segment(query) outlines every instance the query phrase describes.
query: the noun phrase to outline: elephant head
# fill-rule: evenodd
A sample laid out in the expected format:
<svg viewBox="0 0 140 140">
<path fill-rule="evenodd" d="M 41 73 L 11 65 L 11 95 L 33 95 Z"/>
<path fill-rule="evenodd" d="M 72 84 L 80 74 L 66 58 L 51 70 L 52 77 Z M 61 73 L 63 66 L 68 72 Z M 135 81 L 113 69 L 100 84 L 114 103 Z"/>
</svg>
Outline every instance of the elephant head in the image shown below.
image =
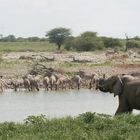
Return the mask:
<svg viewBox="0 0 140 140">
<path fill-rule="evenodd" d="M 98 86 L 98 87 L 101 91 L 106 92 L 114 93 L 114 98 L 116 95 L 120 95 L 122 92 L 123 87 L 123 83 L 121 77 L 119 76 L 113 76 L 107 79 L 103 78 L 99 79 Z"/>
<path fill-rule="evenodd" d="M 117 95 L 121 95 L 122 94 L 124 85 L 131 81 L 138 79 L 137 78 L 133 76 L 129 75 L 124 75 L 122 76 L 114 76 L 114 80 L 115 78 L 116 80 L 115 84 L 113 88 L 114 97 Z"/>
</svg>

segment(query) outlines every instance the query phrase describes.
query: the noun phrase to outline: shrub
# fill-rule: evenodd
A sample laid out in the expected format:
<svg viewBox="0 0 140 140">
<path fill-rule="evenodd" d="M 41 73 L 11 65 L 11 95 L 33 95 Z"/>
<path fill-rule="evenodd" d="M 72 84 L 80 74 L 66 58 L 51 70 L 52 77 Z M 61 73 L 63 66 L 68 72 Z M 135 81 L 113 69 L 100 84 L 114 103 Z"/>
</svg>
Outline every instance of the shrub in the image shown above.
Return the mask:
<svg viewBox="0 0 140 140">
<path fill-rule="evenodd" d="M 140 48 L 140 41 L 134 40 L 129 40 L 126 44 L 127 48 Z"/>
<path fill-rule="evenodd" d="M 104 47 L 109 48 L 113 48 L 122 47 L 123 45 L 120 39 L 113 38 L 103 37 L 102 38 L 104 45 Z"/>
<path fill-rule="evenodd" d="M 104 46 L 102 40 L 98 37 L 89 37 L 91 36 L 87 37 L 88 36 L 84 37 L 86 36 L 82 37 L 84 36 L 80 37 L 77 37 L 69 40 L 65 42 L 65 46 L 64 44 L 65 49 L 69 50 L 84 51 L 91 51 L 100 50 L 104 48 Z"/>
</svg>

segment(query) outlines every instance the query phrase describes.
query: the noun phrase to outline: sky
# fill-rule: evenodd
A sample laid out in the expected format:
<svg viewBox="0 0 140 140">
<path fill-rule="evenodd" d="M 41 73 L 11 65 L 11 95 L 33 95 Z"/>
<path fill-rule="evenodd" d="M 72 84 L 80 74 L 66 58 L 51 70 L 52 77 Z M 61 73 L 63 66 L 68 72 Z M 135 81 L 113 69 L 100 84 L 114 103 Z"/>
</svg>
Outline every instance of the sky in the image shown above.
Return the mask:
<svg viewBox="0 0 140 140">
<path fill-rule="evenodd" d="M 114 37 L 125 38 L 125 33 L 127 33 L 129 37 L 140 36 L 140 0 L 0 0 L 0 34 L 6 36 L 13 33 L 17 37 L 25 37 L 34 36 L 45 37 L 46 32 L 54 28 L 59 27 L 63 27 L 71 29 L 73 35 L 76 36 L 86 31 L 90 31 L 97 32 L 99 36 L 105 36 Z"/>
</svg>

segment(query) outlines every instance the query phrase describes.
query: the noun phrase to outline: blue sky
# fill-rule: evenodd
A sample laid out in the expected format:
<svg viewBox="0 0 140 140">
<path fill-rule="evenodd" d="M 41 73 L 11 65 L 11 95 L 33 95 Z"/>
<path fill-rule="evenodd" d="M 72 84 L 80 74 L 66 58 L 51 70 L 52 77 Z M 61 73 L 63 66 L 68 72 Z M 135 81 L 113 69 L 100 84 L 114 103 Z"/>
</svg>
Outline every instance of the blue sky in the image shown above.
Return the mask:
<svg viewBox="0 0 140 140">
<path fill-rule="evenodd" d="M 140 0 L 0 0 L 0 34 L 6 35 L 13 34 L 17 36 L 21 36 L 25 37 L 32 36 L 39 36 L 43 37 L 46 31 L 48 31 L 56 27 L 60 27 L 71 28 L 73 35 L 78 35 L 85 31 L 93 31 L 98 32 L 98 34 L 104 36 L 119 37 L 123 38 L 126 32 L 130 37 L 136 36 L 136 35 L 140 36 Z"/>
</svg>

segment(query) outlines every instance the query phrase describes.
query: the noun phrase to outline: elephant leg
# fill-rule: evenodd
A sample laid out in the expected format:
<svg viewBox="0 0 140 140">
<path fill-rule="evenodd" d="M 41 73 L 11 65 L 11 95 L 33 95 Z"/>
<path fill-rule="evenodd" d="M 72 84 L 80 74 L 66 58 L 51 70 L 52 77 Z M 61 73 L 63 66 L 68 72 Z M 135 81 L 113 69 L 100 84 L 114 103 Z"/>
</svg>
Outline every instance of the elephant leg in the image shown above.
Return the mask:
<svg viewBox="0 0 140 140">
<path fill-rule="evenodd" d="M 121 107 L 118 107 L 115 113 L 115 115 L 117 115 L 123 113 L 120 108 Z"/>
<path fill-rule="evenodd" d="M 140 95 L 140 87 L 138 87 L 136 91 L 136 96 Z"/>
<path fill-rule="evenodd" d="M 134 109 L 129 109 L 129 112 L 127 112 L 131 114 L 133 110 Z"/>
<path fill-rule="evenodd" d="M 127 108 L 126 108 L 119 106 L 115 114 L 116 115 L 118 115 L 124 113 L 131 113 L 133 109 Z"/>
</svg>

